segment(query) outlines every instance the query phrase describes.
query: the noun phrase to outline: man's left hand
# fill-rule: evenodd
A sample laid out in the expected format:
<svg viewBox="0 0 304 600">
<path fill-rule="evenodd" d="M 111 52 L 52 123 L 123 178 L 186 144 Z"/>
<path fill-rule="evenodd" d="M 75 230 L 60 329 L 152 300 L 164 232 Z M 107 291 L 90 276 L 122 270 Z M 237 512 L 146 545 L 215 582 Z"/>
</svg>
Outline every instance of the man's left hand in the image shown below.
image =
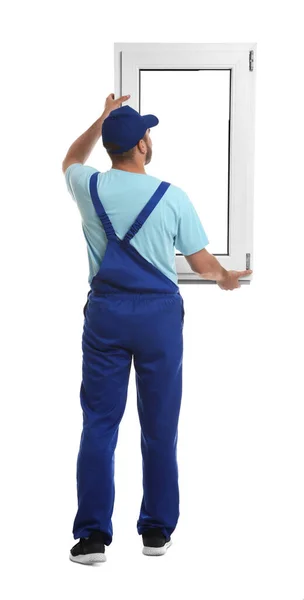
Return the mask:
<svg viewBox="0 0 304 600">
<path fill-rule="evenodd" d="M 130 98 L 130 95 L 121 96 L 120 98 L 116 99 L 114 99 L 114 93 L 111 93 L 106 99 L 105 103 L 104 114 L 109 115 L 111 111 L 115 109 L 120 107 L 121 104 Z"/>
</svg>

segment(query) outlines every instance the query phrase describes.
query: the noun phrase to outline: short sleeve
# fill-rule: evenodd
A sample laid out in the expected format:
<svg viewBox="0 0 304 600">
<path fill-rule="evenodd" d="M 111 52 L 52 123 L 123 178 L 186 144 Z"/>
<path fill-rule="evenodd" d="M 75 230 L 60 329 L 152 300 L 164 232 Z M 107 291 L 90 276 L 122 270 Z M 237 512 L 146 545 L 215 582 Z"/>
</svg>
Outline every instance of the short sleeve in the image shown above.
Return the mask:
<svg viewBox="0 0 304 600">
<path fill-rule="evenodd" d="M 175 248 L 185 256 L 192 254 L 204 248 L 209 242 L 208 238 L 194 206 L 186 193 L 181 190 L 179 206 L 180 208 L 179 212 L 178 227 L 175 239 Z"/>
<path fill-rule="evenodd" d="M 77 188 L 81 182 L 83 178 L 85 171 L 85 166 L 81 163 L 72 163 L 66 170 L 64 174 L 66 182 L 67 188 L 73 199 L 76 200 L 76 196 Z"/>
<path fill-rule="evenodd" d="M 85 165 L 81 163 L 73 163 L 68 167 L 64 173 L 67 188 L 74 201 L 78 204 L 79 209 L 84 213 L 91 209 L 92 205 L 89 189 L 89 182 L 91 175 L 97 170 L 89 165 Z"/>
</svg>

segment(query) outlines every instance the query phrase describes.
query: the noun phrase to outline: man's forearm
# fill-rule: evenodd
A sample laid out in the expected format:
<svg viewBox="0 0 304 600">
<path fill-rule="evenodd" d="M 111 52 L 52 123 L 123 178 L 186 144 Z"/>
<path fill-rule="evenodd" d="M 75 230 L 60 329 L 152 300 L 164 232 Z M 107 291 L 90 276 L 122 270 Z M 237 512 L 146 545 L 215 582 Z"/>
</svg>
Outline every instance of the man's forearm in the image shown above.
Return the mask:
<svg viewBox="0 0 304 600">
<path fill-rule="evenodd" d="M 224 269 L 214 255 L 210 254 L 210 258 L 206 272 L 200 273 L 200 276 L 208 280 L 213 280 L 217 282 L 221 281 L 226 278 L 227 274 L 228 274 L 227 270 Z"/>
<path fill-rule="evenodd" d="M 102 124 L 105 119 L 109 114 L 105 110 L 101 115 L 93 124 L 89 129 L 84 132 L 81 136 L 77 138 L 75 142 L 71 145 L 63 162 L 71 158 L 75 159 L 75 162 L 85 163 L 92 151 L 98 140 L 101 136 L 101 132 Z"/>
</svg>

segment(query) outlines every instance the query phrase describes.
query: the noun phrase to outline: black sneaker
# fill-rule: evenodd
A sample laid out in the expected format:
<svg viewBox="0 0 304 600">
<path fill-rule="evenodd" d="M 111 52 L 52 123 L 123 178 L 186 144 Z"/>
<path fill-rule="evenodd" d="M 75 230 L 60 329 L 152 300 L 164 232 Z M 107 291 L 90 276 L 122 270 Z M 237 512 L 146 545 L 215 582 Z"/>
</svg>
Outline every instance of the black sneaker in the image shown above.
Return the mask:
<svg viewBox="0 0 304 600">
<path fill-rule="evenodd" d="M 142 534 L 143 544 L 143 554 L 151 556 L 157 556 L 165 554 L 166 550 L 171 546 L 172 542 L 170 535 L 168 538 L 165 536 L 160 528 L 152 528 Z"/>
<path fill-rule="evenodd" d="M 97 531 L 92 531 L 88 538 L 80 538 L 79 542 L 74 545 L 70 551 L 70 555 L 69 557 L 71 561 L 88 565 L 92 565 L 98 563 L 105 562 L 106 560 L 104 540 L 103 532 L 95 530 Z"/>
</svg>

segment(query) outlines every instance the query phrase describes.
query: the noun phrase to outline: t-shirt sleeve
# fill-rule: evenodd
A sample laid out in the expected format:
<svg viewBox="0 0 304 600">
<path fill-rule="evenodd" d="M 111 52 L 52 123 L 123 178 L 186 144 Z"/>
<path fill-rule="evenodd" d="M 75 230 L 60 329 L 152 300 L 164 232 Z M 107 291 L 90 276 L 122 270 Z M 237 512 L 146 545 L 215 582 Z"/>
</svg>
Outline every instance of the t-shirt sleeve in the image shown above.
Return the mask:
<svg viewBox="0 0 304 600">
<path fill-rule="evenodd" d="M 187 194 L 181 190 L 179 208 L 180 206 L 177 232 L 175 239 L 175 245 L 176 249 L 186 256 L 194 253 L 204 248 L 209 242 L 208 238 L 195 208 Z"/>
<path fill-rule="evenodd" d="M 79 194 L 81 194 L 85 190 L 85 186 L 88 174 L 87 172 L 88 168 L 87 166 L 80 163 L 72 163 L 66 170 L 64 174 L 66 182 L 67 188 L 73 199 L 77 202 Z"/>
</svg>

